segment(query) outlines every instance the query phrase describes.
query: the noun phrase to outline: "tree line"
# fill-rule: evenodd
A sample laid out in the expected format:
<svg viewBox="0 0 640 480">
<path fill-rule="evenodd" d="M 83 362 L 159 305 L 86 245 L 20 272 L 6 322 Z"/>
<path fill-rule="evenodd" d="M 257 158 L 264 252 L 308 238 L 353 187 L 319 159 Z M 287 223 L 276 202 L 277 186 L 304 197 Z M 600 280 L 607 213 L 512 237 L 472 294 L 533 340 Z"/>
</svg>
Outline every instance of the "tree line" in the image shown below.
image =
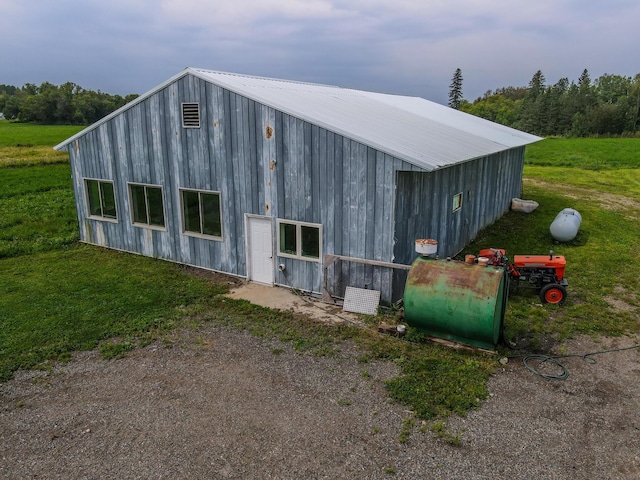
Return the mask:
<svg viewBox="0 0 640 480">
<path fill-rule="evenodd" d="M 587 68 L 583 71 L 576 83 L 565 77 L 552 85 L 547 85 L 542 71 L 536 71 L 527 87 L 506 87 L 487 92 L 472 102 L 464 100 L 462 96 L 462 75 L 458 68 L 453 77 L 449 92 L 449 106 L 480 117 L 534 134 L 542 136 L 617 136 L 626 135 L 635 136 L 640 127 L 640 74 L 630 77 L 608 74 L 604 74 L 592 82 Z"/>
<path fill-rule="evenodd" d="M 542 136 L 636 135 L 640 127 L 640 73 L 632 77 L 604 74 L 592 82 L 587 68 L 583 71 L 576 83 L 565 77 L 552 85 L 547 85 L 542 71 L 538 70 L 526 87 L 505 87 L 487 91 L 484 95 L 471 102 L 463 99 L 462 88 L 463 77 L 460 69 L 456 69 L 449 89 L 449 106 L 489 120 Z M 38 86 L 28 83 L 21 87 L 0 84 L 0 110 L 6 119 L 36 123 L 89 125 L 136 98 L 136 93 L 125 97 L 87 90 L 72 82 L 68 82 L 58 86 L 45 82 Z"/>
<path fill-rule="evenodd" d="M 131 94 L 124 97 L 117 95 L 112 95 L 97 91 L 87 90 L 74 83 L 68 82 L 58 86 L 45 82 L 38 86 L 28 83 L 21 88 L 8 85 L 0 85 L 0 110 L 6 119 L 45 124 L 63 124 L 88 125 L 102 118 L 137 97 L 139 95 Z"/>
</svg>

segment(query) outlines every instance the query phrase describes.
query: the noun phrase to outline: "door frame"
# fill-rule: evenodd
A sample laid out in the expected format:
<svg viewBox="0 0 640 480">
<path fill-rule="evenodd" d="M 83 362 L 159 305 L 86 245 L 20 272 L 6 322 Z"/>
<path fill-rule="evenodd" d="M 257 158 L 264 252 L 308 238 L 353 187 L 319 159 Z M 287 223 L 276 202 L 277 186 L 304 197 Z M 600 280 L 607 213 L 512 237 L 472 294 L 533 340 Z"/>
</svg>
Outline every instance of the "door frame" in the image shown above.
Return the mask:
<svg viewBox="0 0 640 480">
<path fill-rule="evenodd" d="M 271 243 L 270 247 L 271 251 L 271 281 L 267 285 L 273 286 L 275 281 L 275 269 L 274 246 L 274 238 L 273 217 L 246 213 L 244 214 L 245 232 L 245 245 L 246 267 L 246 281 L 252 281 L 251 246 L 249 223 L 250 223 L 251 219 L 265 220 L 269 221 L 271 228 Z M 264 284 L 263 282 L 257 282 Z"/>
</svg>

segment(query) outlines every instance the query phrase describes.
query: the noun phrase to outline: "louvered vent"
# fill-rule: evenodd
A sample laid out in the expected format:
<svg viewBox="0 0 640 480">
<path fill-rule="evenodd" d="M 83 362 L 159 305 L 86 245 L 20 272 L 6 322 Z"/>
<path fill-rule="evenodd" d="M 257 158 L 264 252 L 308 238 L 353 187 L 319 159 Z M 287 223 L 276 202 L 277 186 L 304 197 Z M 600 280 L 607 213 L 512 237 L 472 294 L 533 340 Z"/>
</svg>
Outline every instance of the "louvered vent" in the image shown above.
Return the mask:
<svg viewBox="0 0 640 480">
<path fill-rule="evenodd" d="M 182 121 L 183 127 L 196 128 L 200 127 L 199 103 L 182 103 Z"/>
</svg>

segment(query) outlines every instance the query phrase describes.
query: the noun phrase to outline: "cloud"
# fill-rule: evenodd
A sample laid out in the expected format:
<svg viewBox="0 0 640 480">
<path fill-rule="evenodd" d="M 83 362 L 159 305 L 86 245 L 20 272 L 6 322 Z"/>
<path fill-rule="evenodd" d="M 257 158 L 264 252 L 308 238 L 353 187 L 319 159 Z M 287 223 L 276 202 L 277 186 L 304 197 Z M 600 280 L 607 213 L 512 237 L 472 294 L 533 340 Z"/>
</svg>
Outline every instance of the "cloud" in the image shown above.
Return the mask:
<svg viewBox="0 0 640 480">
<path fill-rule="evenodd" d="M 255 26 L 261 18 L 278 17 L 283 24 L 294 21 L 309 19 L 320 21 L 338 18 L 348 12 L 335 7 L 330 1 L 322 0 L 243 0 L 208 2 L 204 2 L 200 0 L 161 0 L 159 7 L 159 12 L 164 19 L 170 19 L 171 23 L 209 28 L 214 29 L 218 32 L 239 32 L 244 27 L 251 25 Z"/>
<path fill-rule="evenodd" d="M 589 68 L 593 78 L 604 72 L 632 75 L 638 69 L 635 50 L 640 38 L 635 22 L 640 16 L 640 3 L 633 1 L 586 2 L 578 0 L 488 0 L 481 2 L 466 0 L 393 0 L 236 0 L 207 2 L 200 0 L 56 0 L 0 0 L 0 29 L 11 42 L 0 43 L 0 82 L 13 84 L 72 81 L 88 88 L 118 93 L 143 92 L 188 66 L 200 67 L 423 96 L 445 102 L 453 70 L 461 67 L 464 77 L 463 92 L 471 99 L 487 90 L 508 85 L 526 85 L 535 71 L 541 68 L 551 84 L 563 75 L 575 79 L 584 68 Z"/>
</svg>

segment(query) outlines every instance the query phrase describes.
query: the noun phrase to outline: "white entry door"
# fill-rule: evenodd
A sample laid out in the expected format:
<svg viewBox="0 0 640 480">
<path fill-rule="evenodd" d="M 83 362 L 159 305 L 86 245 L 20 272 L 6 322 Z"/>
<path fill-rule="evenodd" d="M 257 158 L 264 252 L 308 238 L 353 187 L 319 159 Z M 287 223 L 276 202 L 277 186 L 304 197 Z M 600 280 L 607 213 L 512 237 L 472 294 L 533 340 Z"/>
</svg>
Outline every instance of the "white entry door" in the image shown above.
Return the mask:
<svg viewBox="0 0 640 480">
<path fill-rule="evenodd" d="M 273 238 L 273 224 L 271 218 L 267 217 L 257 217 L 251 216 L 247 218 L 247 258 L 248 280 L 272 285 L 274 280 Z"/>
</svg>

